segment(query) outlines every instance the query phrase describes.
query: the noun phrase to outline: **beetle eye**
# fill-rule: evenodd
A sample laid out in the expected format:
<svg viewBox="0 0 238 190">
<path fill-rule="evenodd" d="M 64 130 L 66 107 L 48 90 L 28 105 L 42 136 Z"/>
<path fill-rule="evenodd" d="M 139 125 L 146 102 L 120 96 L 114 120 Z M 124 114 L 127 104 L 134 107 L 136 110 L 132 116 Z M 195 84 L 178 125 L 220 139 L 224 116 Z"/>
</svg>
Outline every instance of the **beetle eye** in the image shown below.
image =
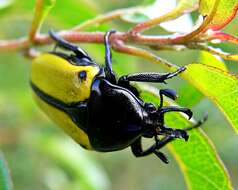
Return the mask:
<svg viewBox="0 0 238 190">
<path fill-rule="evenodd" d="M 79 79 L 84 80 L 86 79 L 87 75 L 86 71 L 82 71 L 78 73 L 78 75 Z"/>
</svg>

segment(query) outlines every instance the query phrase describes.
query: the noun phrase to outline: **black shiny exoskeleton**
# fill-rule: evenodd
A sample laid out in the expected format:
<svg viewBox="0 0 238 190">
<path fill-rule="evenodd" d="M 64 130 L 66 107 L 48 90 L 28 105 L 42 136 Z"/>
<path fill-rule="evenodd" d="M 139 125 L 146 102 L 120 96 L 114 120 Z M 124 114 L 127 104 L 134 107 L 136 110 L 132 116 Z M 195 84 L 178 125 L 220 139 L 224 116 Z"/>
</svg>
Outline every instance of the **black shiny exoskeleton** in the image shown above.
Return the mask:
<svg viewBox="0 0 238 190">
<path fill-rule="evenodd" d="M 158 150 L 169 142 L 176 138 L 182 138 L 188 141 L 188 135 L 186 131 L 200 125 L 201 123 L 186 129 L 174 129 L 166 127 L 164 123 L 164 115 L 168 112 L 182 112 L 189 116 L 189 120 L 192 116 L 191 109 L 172 106 L 163 107 L 163 96 L 176 100 L 176 95 L 174 91 L 169 89 L 160 89 L 160 105 L 156 106 L 151 103 L 147 103 L 140 99 L 138 90 L 130 84 L 131 81 L 138 82 L 152 82 L 165 83 L 166 80 L 176 76 L 185 70 L 185 67 L 181 67 L 175 72 L 163 74 L 155 73 L 139 73 L 126 75 L 122 76 L 117 80 L 112 68 L 111 55 L 109 41 L 109 36 L 115 32 L 113 30 L 106 33 L 105 38 L 105 46 L 106 50 L 105 59 L 106 67 L 101 67 L 94 62 L 85 52 L 76 46 L 62 39 L 54 33 L 50 32 L 51 37 L 56 41 L 58 46 L 73 53 L 69 55 L 57 52 L 52 53 L 66 60 L 71 64 L 78 66 L 87 66 L 98 67 L 98 73 L 93 79 L 89 98 L 70 104 L 65 103 L 58 99 L 49 95 L 32 82 L 32 87 L 34 91 L 43 101 L 57 109 L 62 111 L 68 115 L 75 124 L 87 134 L 92 149 L 98 151 L 105 152 L 121 150 L 130 146 L 134 155 L 137 157 L 145 156 L 153 153 L 166 163 L 168 163 L 166 156 Z M 144 151 L 141 143 L 142 138 L 154 138 L 156 143 Z M 85 80 L 88 74 L 83 71 L 78 74 L 79 80 Z M 164 137 L 160 139 L 158 135 Z"/>
</svg>

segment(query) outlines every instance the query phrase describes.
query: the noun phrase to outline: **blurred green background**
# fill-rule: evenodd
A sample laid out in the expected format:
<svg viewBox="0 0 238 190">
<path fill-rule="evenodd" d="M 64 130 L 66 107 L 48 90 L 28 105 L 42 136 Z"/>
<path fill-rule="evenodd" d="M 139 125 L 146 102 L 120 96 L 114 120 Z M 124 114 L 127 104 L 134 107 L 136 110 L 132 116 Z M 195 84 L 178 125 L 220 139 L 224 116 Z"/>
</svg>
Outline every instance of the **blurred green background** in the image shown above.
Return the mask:
<svg viewBox="0 0 238 190">
<path fill-rule="evenodd" d="M 177 164 L 166 148 L 162 150 L 168 154 L 170 164 L 166 165 L 154 156 L 136 159 L 131 153 L 129 149 L 123 151 L 110 153 L 99 153 L 84 150 L 51 122 L 38 108 L 32 98 L 29 86 L 29 74 L 31 61 L 23 56 L 21 52 L 0 52 L 0 147 L 4 154 L 9 166 L 15 189 L 20 190 L 64 190 L 68 189 L 97 190 L 122 189 L 135 190 L 149 190 L 186 189 L 185 182 Z M 226 120 L 216 107 L 207 99 L 207 98 L 203 98 L 192 107 L 196 119 L 202 117 L 206 111 L 209 115 L 209 120 L 202 126 L 207 134 L 214 143 L 219 155 L 230 173 L 234 185 L 238 190 L 238 151 L 234 151 L 234 147 L 238 147 L 238 139 Z M 60 30 L 67 29 L 97 15 L 114 9 L 143 4 L 146 1 L 118 0 L 66 0 L 58 0 L 55 7 L 47 18 L 42 30 L 46 33 L 49 29 Z M 2 6 L 5 1 L 1 0 L 0 5 L 0 22 L 1 26 L 0 39 L 10 39 L 25 36 L 28 32 L 33 14 L 34 0 L 15 0 L 8 6 Z M 165 72 L 161 67 L 137 58 L 120 54 L 113 52 L 114 68 L 118 75 L 142 71 L 150 71 Z M 157 54 L 177 65 L 184 65 L 201 60 L 199 51 L 172 52 L 168 51 L 162 51 Z M 176 90 L 180 97 L 178 101 L 183 106 L 190 106 L 194 94 L 187 92 L 192 92 L 191 87 L 183 80 L 177 78 L 168 81 L 168 87 Z M 85 48 L 97 63 L 104 64 L 104 50 L 102 45 L 89 44 L 80 46 Z M 120 31 L 126 31 L 131 25 L 118 20 L 106 25 L 90 28 L 89 31 L 99 30 L 104 31 L 110 28 L 114 28 Z M 237 34 L 238 21 L 234 19 L 225 30 L 232 34 Z M 236 45 L 224 44 L 220 47 L 229 52 L 238 53 Z M 226 62 L 230 72 L 238 73 L 237 62 Z M 47 46 L 38 48 L 43 51 L 51 50 L 54 46 Z M 159 27 L 152 32 L 167 33 Z M 194 18 L 198 15 L 194 14 Z"/>
</svg>

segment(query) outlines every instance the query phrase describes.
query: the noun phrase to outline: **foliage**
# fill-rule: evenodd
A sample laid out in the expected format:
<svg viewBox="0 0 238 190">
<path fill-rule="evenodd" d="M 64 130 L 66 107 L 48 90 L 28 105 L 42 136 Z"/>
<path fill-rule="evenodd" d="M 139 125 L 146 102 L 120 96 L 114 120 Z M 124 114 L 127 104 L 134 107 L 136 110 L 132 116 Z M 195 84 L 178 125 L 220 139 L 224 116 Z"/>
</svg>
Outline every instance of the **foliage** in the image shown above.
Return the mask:
<svg viewBox="0 0 238 190">
<path fill-rule="evenodd" d="M 8 169 L 6 163 L 2 154 L 1 152 L 0 157 L 0 189 L 5 190 L 11 190 L 12 188 L 12 183 L 10 178 Z"/>
<path fill-rule="evenodd" d="M 11 23 L 11 27 L 1 30 L 0 51 L 3 60 L 0 66 L 0 84 L 2 88 L 0 96 L 0 145 L 9 163 L 11 173 L 13 173 L 13 185 L 19 189 L 32 189 L 35 185 L 37 189 L 108 189 L 110 183 L 103 169 L 98 165 L 105 163 L 103 167 L 116 167 L 113 171 L 110 181 L 124 180 L 119 163 L 117 156 L 113 157 L 112 161 L 107 160 L 108 155 L 103 158 L 92 153 L 78 152 L 73 149 L 74 143 L 65 143 L 65 136 L 53 126 L 40 114 L 30 98 L 27 82 L 28 65 L 18 64 L 18 62 L 27 62 L 39 54 L 42 47 L 53 43 L 48 35 L 41 32 L 53 28 L 58 28 L 61 36 L 71 42 L 86 43 L 92 43 L 86 47 L 96 60 L 103 63 L 103 52 L 100 46 L 91 45 L 95 43 L 103 43 L 104 32 L 110 28 L 116 28 L 119 32 L 113 34 L 111 43 L 114 50 L 115 70 L 120 74 L 142 70 L 163 68 L 168 71 L 174 71 L 182 64 L 186 64 L 186 71 L 180 75 L 185 82 L 172 81 L 170 85 L 178 88 L 180 97 L 177 102 L 183 106 L 189 106 L 198 111 L 203 102 L 208 102 L 207 98 L 213 103 L 214 109 L 207 106 L 202 107 L 201 115 L 208 110 L 216 113 L 216 106 L 227 120 L 232 128 L 237 132 L 238 124 L 236 116 L 238 95 L 237 91 L 238 77 L 231 72 L 238 71 L 237 67 L 227 67 L 228 61 L 237 61 L 236 46 L 238 39 L 231 33 L 236 31 L 236 27 L 232 27 L 232 23 L 237 26 L 235 19 L 238 5 L 238 0 L 178 0 L 130 1 L 116 4 L 105 0 L 97 1 L 77 0 L 61 1 L 51 0 L 21 1 L 5 0 L 0 2 L 0 22 L 2 26 Z M 234 178 L 230 177 L 219 155 L 226 160 L 226 156 L 220 152 L 218 146 L 218 154 L 212 142 L 202 129 L 196 129 L 190 132 L 190 138 L 188 142 L 177 140 L 169 144 L 168 148 L 177 162 L 182 172 L 188 189 L 194 190 L 201 189 L 232 189 L 238 185 Z M 159 100 L 158 90 L 152 86 L 136 85 L 141 92 L 141 96 L 144 100 L 159 105 Z M 12 189 L 10 177 L 4 158 L 1 153 L 0 160 L 0 189 Z M 180 114 L 171 114 L 166 119 L 166 124 L 180 128 L 187 127 L 196 122 L 194 117 L 190 123 Z M 225 138 L 230 139 L 234 132 L 227 133 L 226 129 L 222 128 L 222 135 L 215 131 L 219 129 L 212 126 L 209 121 L 204 128 L 208 133 L 210 129 L 219 137 L 218 144 L 222 146 L 221 150 L 229 140 L 223 142 Z M 237 177 L 238 168 L 229 167 L 238 155 L 234 147 L 229 158 L 226 162 L 230 172 Z M 169 179 L 165 189 L 176 189 L 177 179 L 171 184 L 173 179 Z M 211 119 L 217 126 L 225 125 L 220 115 L 219 118 Z M 145 170 L 146 180 L 152 174 L 151 167 L 148 175 L 144 167 L 145 162 L 140 166 L 140 170 Z M 130 178 L 126 184 L 127 189 L 134 189 Z M 137 161 L 120 158 L 132 166 Z M 185 58 L 171 56 L 178 52 L 180 55 L 184 54 Z M 123 189 L 123 184 L 117 187 L 112 184 L 113 189 Z M 22 52 L 25 58 L 21 55 L 13 54 L 17 52 Z M 200 54 L 198 62 L 193 57 Z M 40 185 L 36 185 L 37 179 L 41 179 Z M 160 166 L 158 171 L 163 171 L 164 166 Z M 133 174 L 144 175 L 138 171 Z M 168 105 L 176 103 L 167 101 Z M 156 184 L 159 179 L 152 183 L 145 184 Z M 50 167 L 46 167 L 40 168 L 43 164 Z M 27 174 L 30 170 L 34 175 Z M 44 132 L 42 136 L 35 135 Z M 99 161 L 90 158 L 97 157 Z M 34 169 L 34 163 L 39 165 Z M 28 18 L 32 18 L 31 25 Z M 131 8 L 121 8 L 126 6 Z M 156 63 L 154 67 L 151 63 Z M 17 161 L 22 159 L 22 163 Z M 145 67 L 144 60 L 147 62 Z M 144 189 L 148 189 L 147 185 Z"/>
</svg>

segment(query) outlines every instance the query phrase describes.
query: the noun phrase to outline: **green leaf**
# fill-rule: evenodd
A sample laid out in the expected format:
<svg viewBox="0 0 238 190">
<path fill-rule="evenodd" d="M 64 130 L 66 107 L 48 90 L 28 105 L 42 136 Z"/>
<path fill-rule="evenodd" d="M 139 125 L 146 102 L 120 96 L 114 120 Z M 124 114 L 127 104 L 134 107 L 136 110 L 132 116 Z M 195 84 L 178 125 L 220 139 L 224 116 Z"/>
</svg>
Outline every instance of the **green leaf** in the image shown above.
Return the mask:
<svg viewBox="0 0 238 190">
<path fill-rule="evenodd" d="M 128 22 L 135 23 L 139 23 L 143 22 L 147 20 L 149 20 L 149 18 L 146 14 L 139 12 L 134 12 L 136 13 L 128 14 L 122 17 L 122 19 Z"/>
<path fill-rule="evenodd" d="M 214 15 L 212 20 L 208 26 L 207 25 L 207 29 L 218 30 L 222 28 L 228 24 L 235 16 L 238 8 L 238 0 L 200 0 L 199 10 L 201 14 L 205 16 L 209 14 L 211 10 L 211 9 L 216 1 L 220 1 L 219 2 L 215 15 Z"/>
<path fill-rule="evenodd" d="M 198 6 L 199 1 L 197 0 L 178 0 L 177 6 L 176 9 L 181 12 L 185 12 L 195 10 Z"/>
<path fill-rule="evenodd" d="M 178 99 L 177 101 L 180 105 L 185 106 L 190 108 L 192 107 L 201 101 L 204 97 L 205 96 L 201 93 L 194 87 L 190 84 L 187 84 L 186 82 L 186 84 L 180 87 L 178 93 Z"/>
<path fill-rule="evenodd" d="M 150 6 L 147 6 L 142 9 L 138 10 L 138 12 L 136 13 L 129 14 L 122 17 L 123 20 L 134 23 L 143 22 L 153 18 L 158 17 L 163 15 L 163 22 L 164 22 L 175 19 L 176 18 L 182 15 L 186 12 L 190 12 L 196 9 L 198 4 L 198 0 L 189 0 L 191 1 L 185 0 L 179 0 L 177 3 L 177 4 L 173 10 L 169 11 L 167 11 L 167 9 L 171 9 L 170 4 L 173 4 L 173 1 L 167 2 L 167 4 L 164 3 L 160 0 L 156 0 L 158 1 L 154 1 Z M 169 7 L 167 7 L 165 6 L 169 5 Z"/>
<path fill-rule="evenodd" d="M 200 63 L 210 66 L 218 68 L 225 71 L 228 71 L 226 66 L 224 62 L 222 62 L 222 61 L 219 57 L 212 54 L 208 52 L 202 51 L 200 53 L 199 63 Z"/>
<path fill-rule="evenodd" d="M 181 75 L 185 78 L 191 83 L 201 92 L 217 105 L 222 112 L 228 120 L 237 133 L 238 131 L 238 122 L 237 117 L 238 109 L 237 105 L 238 97 L 238 79 L 237 75 L 232 74 L 220 69 L 211 66 L 200 64 L 191 64 L 187 66 L 187 70 Z"/>
<path fill-rule="evenodd" d="M 200 92 L 193 86 L 188 84 L 186 84 L 179 89 L 179 95 L 178 102 L 179 104 L 184 106 L 191 107 L 195 105 L 197 103 L 203 98 L 204 98 L 204 95 Z M 225 71 L 228 71 L 226 66 L 224 62 L 217 56 L 215 56 L 209 52 L 201 51 L 200 54 L 199 59 L 199 63 L 210 66 L 218 68 Z"/>
<path fill-rule="evenodd" d="M 178 102 L 179 104 L 184 106 L 191 107 L 198 103 L 203 97 L 204 99 L 204 95 L 200 92 L 193 86 L 188 84 L 186 84 L 179 89 L 179 95 Z M 201 63 L 210 66 L 216 67 L 222 70 L 227 71 L 227 68 L 225 64 L 223 63 L 219 57 L 215 56 L 208 52 L 202 51 L 200 53 L 199 59 L 199 63 Z"/>
<path fill-rule="evenodd" d="M 12 182 L 10 177 L 8 168 L 6 162 L 2 153 L 0 151 L 0 189 L 3 190 L 12 190 Z"/>
<path fill-rule="evenodd" d="M 187 143 L 180 139 L 171 142 L 168 146 L 169 149 L 174 156 L 177 161 L 184 176 L 188 189 L 193 190 L 200 190 L 204 189 L 215 190 L 228 190 L 232 189 L 231 181 L 225 167 L 224 166 L 218 156 L 214 147 L 211 142 L 201 129 L 194 129 L 189 132 L 190 137 Z M 183 115 L 176 113 L 170 113 L 166 115 L 165 123 L 169 126 L 178 128 L 182 128 L 190 126 L 194 123 L 187 120 Z M 144 86 L 139 89 L 142 90 L 142 98 L 154 103 L 157 104 L 159 103 L 159 97 L 158 90 L 150 87 L 150 88 Z"/>
</svg>

